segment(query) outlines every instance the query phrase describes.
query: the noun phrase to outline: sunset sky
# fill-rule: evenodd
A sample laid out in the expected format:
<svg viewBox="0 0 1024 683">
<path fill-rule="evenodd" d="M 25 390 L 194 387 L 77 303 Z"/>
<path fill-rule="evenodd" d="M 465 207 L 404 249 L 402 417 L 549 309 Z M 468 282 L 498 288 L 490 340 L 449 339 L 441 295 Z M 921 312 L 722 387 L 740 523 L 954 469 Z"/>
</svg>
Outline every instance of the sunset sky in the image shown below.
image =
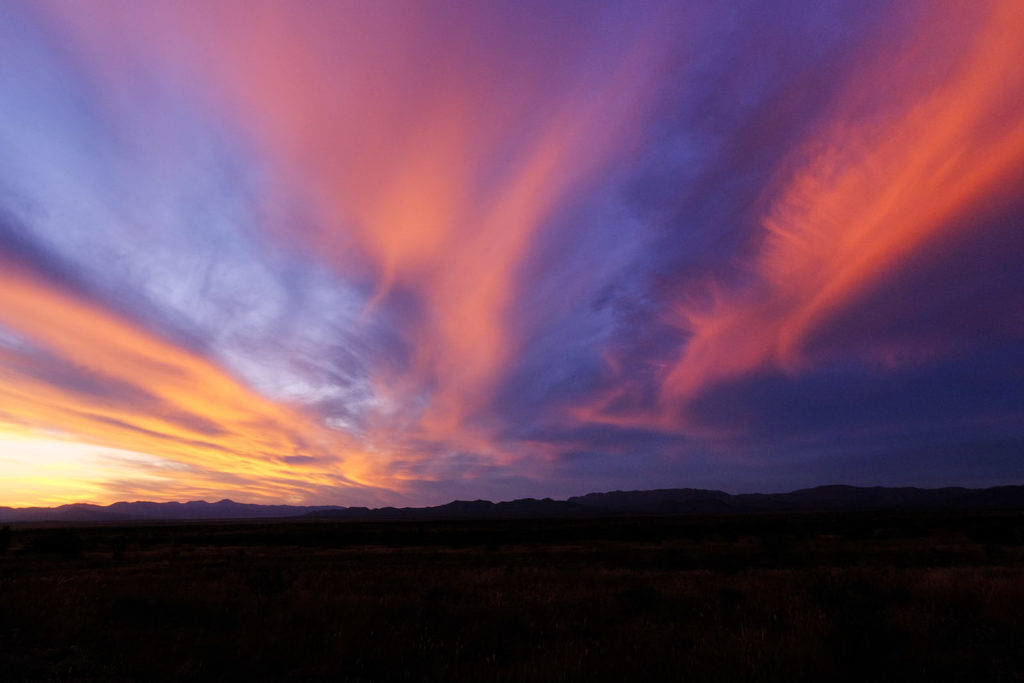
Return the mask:
<svg viewBox="0 0 1024 683">
<path fill-rule="evenodd" d="M 0 505 L 193 499 L 349 505 L 428 505 L 459 498 L 562 497 L 600 490 L 682 487 L 779 492 L 819 484 L 974 486 L 1024 483 L 1024 3 L 1019 0 L 504 1 L 6 0 L 0 3 Z"/>
</svg>

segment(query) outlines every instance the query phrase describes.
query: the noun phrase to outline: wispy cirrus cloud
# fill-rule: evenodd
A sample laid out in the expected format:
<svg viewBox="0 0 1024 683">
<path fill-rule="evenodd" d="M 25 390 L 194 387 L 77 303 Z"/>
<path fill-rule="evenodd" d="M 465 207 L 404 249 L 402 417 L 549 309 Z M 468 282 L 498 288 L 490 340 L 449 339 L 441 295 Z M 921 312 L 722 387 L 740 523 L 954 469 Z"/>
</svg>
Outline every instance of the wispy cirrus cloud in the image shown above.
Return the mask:
<svg viewBox="0 0 1024 683">
<path fill-rule="evenodd" d="M 622 486 L 705 485 L 734 490 L 843 480 L 910 482 L 928 448 L 936 451 L 928 476 L 948 483 L 1017 477 L 1008 453 L 1019 440 L 1022 343 L 1021 203 L 1014 193 L 1024 175 L 1024 75 L 1015 38 L 1024 19 L 1014 3 L 743 3 L 730 5 L 662 3 L 296 3 L 218 2 L 9 4 L 0 9 L 0 264 L 0 422 L 7 433 L 138 454 L 69 473 L 61 489 L 96 499 L 209 497 L 320 502 L 433 502 L 457 496 L 555 495 Z M 973 443 L 981 453 L 976 471 L 963 456 Z"/>
</svg>

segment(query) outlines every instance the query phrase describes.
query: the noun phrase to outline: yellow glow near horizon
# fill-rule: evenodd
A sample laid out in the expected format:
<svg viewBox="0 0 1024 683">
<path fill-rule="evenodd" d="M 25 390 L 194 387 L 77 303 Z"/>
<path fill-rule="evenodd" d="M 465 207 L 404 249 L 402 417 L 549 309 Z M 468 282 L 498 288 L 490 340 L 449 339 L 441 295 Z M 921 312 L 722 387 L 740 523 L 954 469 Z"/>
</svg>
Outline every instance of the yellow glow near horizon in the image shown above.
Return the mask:
<svg viewBox="0 0 1024 683">
<path fill-rule="evenodd" d="M 17 433 L 1 433 L 0 438 L 0 505 L 12 507 L 48 506 L 83 502 L 101 504 L 113 503 L 103 485 L 110 479 L 125 478 L 150 481 L 154 486 L 169 480 L 166 476 L 144 471 L 146 466 L 159 468 L 167 465 L 159 459 L 132 451 Z"/>
</svg>

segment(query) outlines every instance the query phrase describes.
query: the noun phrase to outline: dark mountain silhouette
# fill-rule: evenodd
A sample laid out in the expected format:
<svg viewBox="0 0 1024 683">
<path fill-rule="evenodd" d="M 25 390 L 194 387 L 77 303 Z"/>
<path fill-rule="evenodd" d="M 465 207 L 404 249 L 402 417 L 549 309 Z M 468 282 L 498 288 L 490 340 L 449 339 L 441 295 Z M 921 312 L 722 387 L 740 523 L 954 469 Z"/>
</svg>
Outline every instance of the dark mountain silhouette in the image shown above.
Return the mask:
<svg viewBox="0 0 1024 683">
<path fill-rule="evenodd" d="M 344 508 L 310 512 L 307 516 L 328 519 L 371 519 L 375 520 L 410 519 L 438 520 L 443 519 L 502 519 L 580 517 L 607 513 L 602 510 L 567 501 L 557 501 L 549 498 L 541 499 L 526 498 L 511 501 L 495 503 L 486 500 L 464 501 L 458 500 L 439 506 L 419 508 L 397 508 L 391 507 L 372 509 L 361 507 Z"/>
<path fill-rule="evenodd" d="M 636 491 L 616 491 L 604 493 L 591 493 L 583 496 L 571 497 L 568 501 L 590 508 L 606 510 L 611 512 L 625 514 L 715 514 L 736 511 L 729 501 L 735 497 L 722 491 L 683 488 Z"/>
<path fill-rule="evenodd" d="M 96 522 L 180 520 L 204 520 L 259 519 L 293 517 L 334 509 L 334 506 L 300 506 L 247 504 L 225 499 L 212 503 L 200 501 L 158 503 L 141 501 L 131 502 L 120 502 L 105 506 L 86 504 L 72 504 L 49 508 L 36 507 L 24 508 L 0 507 L 0 522 L 37 522 L 42 521 L 65 522 Z"/>
<path fill-rule="evenodd" d="M 454 501 L 443 505 L 419 508 L 262 505 L 241 503 L 225 499 L 217 502 L 193 501 L 183 503 L 121 502 L 106 506 L 74 504 L 50 508 L 20 508 L 0 507 L 0 522 L 101 522 L 177 520 L 227 520 L 291 518 L 349 520 L 404 520 L 558 518 L 640 515 L 711 515 L 814 511 L 899 510 L 1024 510 L 1024 486 L 1005 486 L 983 489 L 954 487 L 933 489 L 910 487 L 895 488 L 830 485 L 784 493 L 735 495 L 720 491 L 688 488 L 592 493 L 563 500 L 528 498 L 496 503 L 484 500 Z"/>
<path fill-rule="evenodd" d="M 1024 509 L 1024 486 L 1006 486 L 984 489 L 970 489 L 958 487 L 927 489 L 912 487 L 891 488 L 883 487 L 859 487 L 844 485 L 829 485 L 785 493 L 732 495 L 719 491 L 684 489 L 598 493 L 568 499 L 569 501 L 620 512 L 637 514 L 734 513 L 783 512 L 808 511 L 950 509 Z"/>
<path fill-rule="evenodd" d="M 147 502 L 115 503 L 106 508 L 116 513 L 133 517 L 143 515 L 148 518 L 163 519 L 240 519 L 286 517 L 304 515 L 312 511 L 333 509 L 335 506 L 310 506 L 264 505 L 238 503 L 227 498 L 213 503 L 198 501 L 161 503 Z"/>
</svg>

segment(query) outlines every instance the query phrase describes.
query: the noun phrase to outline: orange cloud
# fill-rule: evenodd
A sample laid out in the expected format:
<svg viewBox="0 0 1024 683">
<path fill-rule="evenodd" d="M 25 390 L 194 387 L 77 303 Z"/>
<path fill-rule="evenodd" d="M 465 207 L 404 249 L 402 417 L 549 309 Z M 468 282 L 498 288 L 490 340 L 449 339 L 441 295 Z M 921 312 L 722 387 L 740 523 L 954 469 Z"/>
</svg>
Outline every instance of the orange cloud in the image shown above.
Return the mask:
<svg viewBox="0 0 1024 683">
<path fill-rule="evenodd" d="M 0 349 L 0 423 L 24 435 L 26 428 L 51 440 L 56 437 L 146 454 L 166 464 L 164 475 L 174 470 L 174 486 L 158 498 L 179 498 L 185 491 L 212 490 L 235 492 L 244 499 L 303 500 L 320 487 L 363 487 L 373 464 L 343 437 L 296 412 L 253 393 L 210 362 L 160 338 L 78 296 L 62 291 L 12 261 L 4 260 L 0 277 L 0 324 L 18 333 L 33 349 Z M 282 458 L 296 453 L 318 458 L 316 467 L 297 468 Z M 102 482 L 82 482 L 82 491 L 102 489 Z"/>
<path fill-rule="evenodd" d="M 98 398 L 38 377 L 24 356 L 5 358 L 7 422 L 58 428 L 83 440 L 148 453 L 207 472 L 236 475 L 249 486 L 272 481 L 265 495 L 298 496 L 341 477 L 351 484 L 402 487 L 389 459 L 424 459 L 419 443 L 504 456 L 489 435 L 469 426 L 473 414 L 484 409 L 517 350 L 518 333 L 506 320 L 517 293 L 519 271 L 546 220 L 629 148 L 639 133 L 671 32 L 658 15 L 603 29 L 597 20 L 570 39 L 542 35 L 533 52 L 522 50 L 531 41 L 502 25 L 501 12 L 426 7 L 420 3 L 310 4 L 225 1 L 152 4 L 101 2 L 89 7 L 44 2 L 40 13 L 55 24 L 100 94 L 98 106 L 130 102 L 143 72 L 206 112 L 216 111 L 242 128 L 280 177 L 280 196 L 266 197 L 268 215 L 283 215 L 276 205 L 307 201 L 313 219 L 304 233 L 285 221 L 271 228 L 285 242 L 301 235 L 305 247 L 345 275 L 354 262 L 374 273 L 377 291 L 364 312 L 367 320 L 396 289 L 412 294 L 421 311 L 399 331 L 415 354 L 401 371 L 376 369 L 377 406 L 393 396 L 402 416 L 381 409 L 371 416 L 361 446 L 292 409 L 256 395 L 213 364 L 15 268 L 3 275 L 0 322 L 46 348 L 47 352 L 108 382 L 134 387 L 160 405 L 132 406 L 130 400 Z M 310 454 L 333 464 L 306 468 L 296 479 L 281 457 Z M 551 32 L 543 20 L 512 10 L 525 31 Z M 422 410 L 408 408 L 423 396 Z M 174 159 L 174 145 L 160 150 Z"/>
<path fill-rule="evenodd" d="M 662 48 L 649 26 L 638 31 L 595 82 L 561 81 L 545 75 L 551 64 L 542 58 L 522 66 L 501 53 L 497 62 L 473 62 L 473 45 L 460 44 L 455 35 L 444 56 L 419 52 L 432 25 L 415 11 L 391 18 L 388 34 L 396 34 L 406 50 L 383 54 L 355 39 L 353 60 L 341 66 L 330 54 L 314 53 L 315 15 L 290 11 L 262 24 L 272 33 L 252 37 L 242 33 L 226 38 L 228 50 L 247 44 L 273 55 L 273 65 L 247 60 L 229 79 L 250 111 L 263 113 L 256 132 L 291 169 L 297 186 L 312 188 L 326 217 L 312 239 L 344 271 L 347 247 L 354 241 L 380 270 L 375 303 L 397 285 L 415 293 L 423 313 L 411 335 L 415 353 L 411 376 L 379 376 L 379 384 L 411 392 L 430 386 L 430 400 L 415 429 L 418 435 L 467 449 L 494 452 L 495 446 L 486 435 L 470 433 L 466 418 L 487 404 L 498 378 L 514 358 L 518 333 L 506 323 L 507 308 L 517 294 L 517 271 L 536 235 L 559 204 L 602 169 L 635 136 L 651 87 L 652 65 Z M 334 79 L 337 68 L 352 86 L 326 89 L 317 85 Z M 310 126 L 309 112 L 331 112 L 332 122 Z M 395 425 L 385 420 L 372 439 L 388 441 Z M 577 59 L 571 52 L 546 55 L 551 61 Z M 368 83 L 366 71 L 381 75 Z M 352 73 L 344 68 L 354 61 L 358 65 Z"/>
<path fill-rule="evenodd" d="M 658 61 L 665 54 L 667 32 L 657 16 L 616 28 L 616 45 L 596 51 L 591 41 L 607 41 L 605 33 L 538 45 L 538 54 L 524 53 L 518 36 L 515 54 L 489 43 L 486 32 L 495 28 L 471 10 L 432 19 L 421 5 L 339 7 L 269 3 L 244 4 L 252 20 L 234 21 L 232 4 L 175 5 L 167 24 L 182 28 L 173 45 L 164 43 L 169 64 L 187 62 L 180 45 L 202 54 L 202 76 L 233 110 L 289 177 L 289 192 L 307 193 L 319 210 L 307 243 L 343 273 L 351 266 L 353 252 L 377 269 L 377 292 L 366 311 L 368 317 L 396 286 L 414 293 L 422 312 L 406 333 L 415 352 L 410 371 L 378 373 L 377 386 L 407 397 L 427 391 L 430 400 L 410 428 L 418 438 L 443 441 L 455 448 L 495 451 L 487 434 L 472 434 L 467 419 L 486 405 L 500 376 L 514 358 L 518 332 L 505 321 L 518 287 L 518 271 L 541 228 L 563 202 L 626 151 L 637 135 L 653 90 Z M 382 418 L 369 441 L 395 448 L 395 421 Z M 279 230 L 294 239 L 289 225 Z M 543 30 L 533 22 L 526 30 Z M 388 50 L 382 42 L 402 46 Z"/>
<path fill-rule="evenodd" d="M 1024 63 L 1021 57 L 1021 28 L 1024 24 L 1024 4 L 1011 0 L 970 4 L 951 3 L 933 8 L 928 22 L 896 49 L 885 48 L 869 57 L 835 103 L 830 121 L 797 151 L 763 218 L 760 250 L 753 264 L 753 283 L 738 291 L 720 291 L 709 304 L 680 303 L 675 313 L 677 324 L 692 335 L 678 360 L 666 373 L 662 390 L 665 426 L 678 426 L 680 408 L 711 384 L 738 377 L 754 369 L 773 366 L 795 373 L 813 360 L 806 348 L 811 337 L 911 255 L 928 249 L 939 237 L 967 228 L 963 216 L 979 204 L 1019 192 L 1019 173 L 1024 167 Z"/>
<path fill-rule="evenodd" d="M 550 35 L 543 21 L 512 10 L 521 31 L 538 33 L 536 42 L 502 24 L 501 12 L 478 11 L 471 6 L 444 8 L 414 2 L 346 5 L 227 1 L 215 3 L 174 3 L 158 6 L 108 2 L 83 13 L 52 6 L 53 19 L 72 29 L 82 53 L 97 74 L 107 73 L 113 55 L 141 56 L 192 91 L 197 88 L 243 126 L 283 174 L 285 203 L 301 196 L 310 200 L 316 218 L 302 237 L 310 248 L 344 274 L 357 262 L 376 271 L 376 292 L 364 313 L 368 318 L 395 288 L 413 292 L 421 313 L 404 333 L 415 351 L 410 370 L 378 371 L 374 381 L 384 402 L 390 394 L 409 405 L 411 396 L 428 395 L 423 411 L 400 423 L 382 414 L 365 438 L 383 453 L 398 447 L 405 437 L 447 442 L 452 448 L 494 452 L 497 447 L 486 433 L 471 433 L 469 417 L 486 406 L 500 376 L 514 358 L 519 336 L 505 318 L 519 286 L 518 271 L 541 227 L 566 200 L 623 155 L 637 138 L 655 88 L 659 65 L 679 33 L 660 13 L 639 13 L 610 33 L 596 19 L 568 40 Z M 273 226 L 284 240 L 296 240 L 294 225 Z"/>
</svg>

